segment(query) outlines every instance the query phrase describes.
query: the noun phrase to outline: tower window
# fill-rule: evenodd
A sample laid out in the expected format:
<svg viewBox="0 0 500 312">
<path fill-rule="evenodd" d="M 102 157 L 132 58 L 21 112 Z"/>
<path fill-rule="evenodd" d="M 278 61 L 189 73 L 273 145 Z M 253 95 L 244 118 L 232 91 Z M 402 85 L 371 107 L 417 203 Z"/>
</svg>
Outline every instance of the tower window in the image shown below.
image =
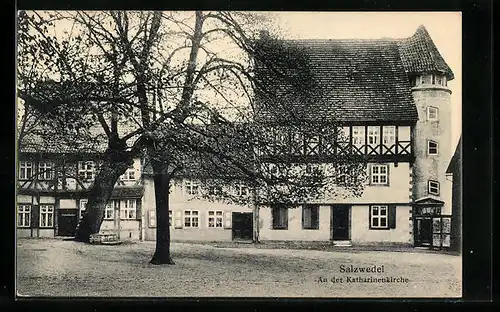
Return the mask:
<svg viewBox="0 0 500 312">
<path fill-rule="evenodd" d="M 438 108 L 434 107 L 428 107 L 427 110 L 427 120 L 430 121 L 437 121 L 438 119 L 438 112 L 439 112 Z"/>
<path fill-rule="evenodd" d="M 439 182 L 430 180 L 429 182 L 428 180 L 428 192 L 429 194 L 439 196 L 440 192 L 440 186 Z"/>
<path fill-rule="evenodd" d="M 431 155 L 437 155 L 438 153 L 438 143 L 434 141 L 429 140 L 428 143 L 428 154 Z"/>
</svg>

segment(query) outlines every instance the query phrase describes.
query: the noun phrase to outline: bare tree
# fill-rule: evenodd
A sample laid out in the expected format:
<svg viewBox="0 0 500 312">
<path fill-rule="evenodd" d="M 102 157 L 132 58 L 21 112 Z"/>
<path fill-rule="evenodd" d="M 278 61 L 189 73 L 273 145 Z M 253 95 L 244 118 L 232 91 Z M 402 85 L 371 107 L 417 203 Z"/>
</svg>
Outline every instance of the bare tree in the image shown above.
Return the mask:
<svg viewBox="0 0 500 312">
<path fill-rule="evenodd" d="M 221 183 L 242 180 L 254 190 L 253 202 L 281 202 L 286 198 L 295 198 L 288 203 L 294 205 L 312 196 L 319 196 L 327 189 L 327 180 L 337 176 L 342 163 L 354 177 L 363 170 L 359 160 L 343 157 L 327 159 L 336 173 L 332 175 L 325 169 L 301 170 L 305 162 L 291 159 L 267 159 L 263 151 L 278 144 L 277 136 L 269 136 L 269 128 L 261 117 L 267 114 L 284 117 L 298 125 L 302 122 L 296 108 L 278 100 L 284 96 L 297 97 L 306 106 L 312 95 L 321 93 L 302 50 L 271 35 L 258 39 L 257 25 L 266 21 L 256 14 L 235 12 L 79 12 L 31 13 L 25 15 L 27 27 L 24 31 L 32 41 L 23 41 L 27 48 L 36 46 L 36 54 L 42 54 L 47 65 L 44 72 L 34 79 L 34 88 L 19 87 L 19 95 L 30 102 L 44 117 L 61 126 L 61 133 L 85 133 L 84 140 L 93 139 L 95 132 L 88 130 L 96 126 L 106 135 L 107 147 L 103 159 L 104 164 L 97 176 L 90 194 L 87 211 L 79 228 L 78 240 L 87 241 L 90 234 L 98 232 L 103 218 L 104 208 L 118 177 L 125 171 L 132 158 L 146 151 L 154 176 L 157 224 L 157 245 L 151 264 L 173 264 L 170 254 L 170 236 L 168 224 L 168 204 L 170 183 L 178 174 L 184 174 L 194 159 L 201 164 L 199 175 Z M 64 40 L 49 31 L 57 23 L 66 23 L 72 29 Z M 358 190 L 362 179 L 351 179 L 352 190 Z M 208 174 L 219 171 L 215 179 Z M 228 197 L 218 193 L 217 198 Z"/>
</svg>

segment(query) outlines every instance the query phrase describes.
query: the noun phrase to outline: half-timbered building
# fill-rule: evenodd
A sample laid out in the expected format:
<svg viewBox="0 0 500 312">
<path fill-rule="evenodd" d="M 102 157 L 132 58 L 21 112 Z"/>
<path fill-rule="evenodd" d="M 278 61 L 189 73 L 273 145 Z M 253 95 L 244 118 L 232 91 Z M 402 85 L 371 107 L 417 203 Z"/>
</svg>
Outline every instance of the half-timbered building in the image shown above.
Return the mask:
<svg viewBox="0 0 500 312">
<path fill-rule="evenodd" d="M 88 190 L 92 185 L 99 167 L 101 156 L 105 149 L 105 144 L 93 144 L 89 142 L 76 146 L 47 135 L 29 134 L 24 137 L 18 156 L 17 203 L 17 237 L 37 237 L 74 236 L 79 221 L 85 212 L 86 207 Z M 141 175 L 141 161 L 138 157 L 117 182 L 105 211 L 104 220 L 101 227 L 101 231 L 115 234 L 122 239 L 142 239 L 142 215 L 141 210 L 143 190 L 143 185 Z"/>
<path fill-rule="evenodd" d="M 412 37 L 400 39 L 348 40 L 291 40 L 286 43 L 300 48 L 306 55 L 313 74 L 321 87 L 321 92 L 303 102 L 297 97 L 283 95 L 278 102 L 257 105 L 256 120 L 272 139 L 273 144 L 263 148 L 259 156 L 262 163 L 274 163 L 284 160 L 295 163 L 320 164 L 351 155 L 361 156 L 367 164 L 366 169 L 367 180 L 360 197 L 340 190 L 330 196 L 307 202 L 295 208 L 285 208 L 279 205 L 234 206 L 189 199 L 191 192 L 202 190 L 204 186 L 191 177 L 176 181 L 172 193 L 171 213 L 172 240 L 227 240 L 243 238 L 264 241 L 331 241 L 336 244 L 398 244 L 447 247 L 450 241 L 449 234 L 451 182 L 447 180 L 445 171 L 451 156 L 451 113 L 450 90 L 446 83 L 454 78 L 453 73 L 438 51 L 425 27 L 420 26 Z M 146 195 L 148 214 L 154 216 L 154 198 Z M 148 224 L 154 229 L 154 217 L 150 217 Z M 154 231 L 150 230 L 149 239 L 155 239 Z M 287 107 L 283 112 L 276 112 L 279 107 Z"/>
</svg>

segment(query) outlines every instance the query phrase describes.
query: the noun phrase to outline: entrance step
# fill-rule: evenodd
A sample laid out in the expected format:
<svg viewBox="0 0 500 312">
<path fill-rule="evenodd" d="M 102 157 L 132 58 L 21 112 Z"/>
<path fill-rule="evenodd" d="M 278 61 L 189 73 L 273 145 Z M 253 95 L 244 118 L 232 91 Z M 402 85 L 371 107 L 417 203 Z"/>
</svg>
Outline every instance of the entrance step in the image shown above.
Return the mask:
<svg viewBox="0 0 500 312">
<path fill-rule="evenodd" d="M 251 244 L 254 242 L 251 240 L 233 240 L 234 243 L 241 244 Z"/>
<path fill-rule="evenodd" d="M 333 241 L 333 245 L 335 246 L 348 247 L 352 246 L 351 241 Z"/>
</svg>

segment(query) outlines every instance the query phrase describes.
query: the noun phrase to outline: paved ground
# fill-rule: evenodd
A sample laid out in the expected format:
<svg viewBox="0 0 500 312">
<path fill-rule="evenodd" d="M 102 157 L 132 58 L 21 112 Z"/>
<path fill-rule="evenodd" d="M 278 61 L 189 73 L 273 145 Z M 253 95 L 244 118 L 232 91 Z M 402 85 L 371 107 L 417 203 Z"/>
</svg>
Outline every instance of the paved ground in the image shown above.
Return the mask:
<svg viewBox="0 0 500 312">
<path fill-rule="evenodd" d="M 212 245 L 202 245 L 173 243 L 172 253 L 176 266 L 156 266 L 147 264 L 154 250 L 154 242 L 145 242 L 112 246 L 96 246 L 54 239 L 19 239 L 17 243 L 17 287 L 19 296 L 109 296 L 200 297 L 248 297 L 457 297 L 461 296 L 461 260 L 460 256 L 432 253 L 392 252 L 382 251 L 331 252 L 312 250 L 269 249 L 251 248 L 218 248 Z M 351 266 L 384 266 L 384 273 L 340 273 L 340 265 Z M 385 277 L 404 278 L 408 282 L 356 282 L 355 277 L 368 278 L 381 278 Z M 332 283 L 336 279 L 343 282 Z"/>
</svg>

